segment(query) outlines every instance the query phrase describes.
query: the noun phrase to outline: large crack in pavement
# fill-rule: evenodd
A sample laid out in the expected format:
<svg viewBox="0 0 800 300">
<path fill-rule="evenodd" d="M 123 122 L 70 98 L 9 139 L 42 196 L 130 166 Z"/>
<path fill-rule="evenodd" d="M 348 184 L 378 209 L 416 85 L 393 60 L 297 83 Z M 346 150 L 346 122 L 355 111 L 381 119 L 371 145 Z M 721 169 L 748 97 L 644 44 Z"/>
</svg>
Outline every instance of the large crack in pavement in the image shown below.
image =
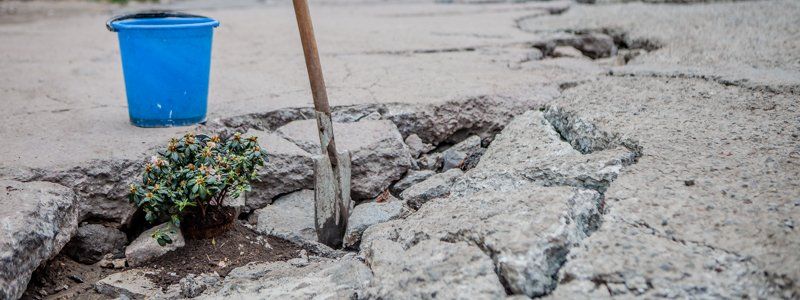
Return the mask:
<svg viewBox="0 0 800 300">
<path fill-rule="evenodd" d="M 369 294 L 376 297 L 420 297 L 418 294 L 393 294 L 391 284 L 414 285 L 423 291 L 437 284 L 437 278 L 429 273 L 429 268 L 443 268 L 439 263 L 422 261 L 415 266 L 403 265 L 398 269 L 384 266 L 391 257 L 381 253 L 391 248 L 414 252 L 417 247 L 432 247 L 428 240 L 440 241 L 434 246 L 450 249 L 464 242 L 478 248 L 494 263 L 494 271 L 503 294 L 523 294 L 533 298 L 546 295 L 556 288 L 558 272 L 566 261 L 571 248 L 600 228 L 604 206 L 604 192 L 624 167 L 636 162 L 643 150 L 634 140 L 604 131 L 569 112 L 558 108 L 551 107 L 540 111 L 530 111 L 517 117 L 496 137 L 476 167 L 455 182 L 446 198 L 431 200 L 406 219 L 393 221 L 372 227 L 365 232 L 362 244 L 362 253 L 375 274 L 375 280 Z M 448 288 L 457 288 L 478 284 L 462 277 Z M 487 285 L 484 296 L 495 295 L 497 289 Z"/>
</svg>

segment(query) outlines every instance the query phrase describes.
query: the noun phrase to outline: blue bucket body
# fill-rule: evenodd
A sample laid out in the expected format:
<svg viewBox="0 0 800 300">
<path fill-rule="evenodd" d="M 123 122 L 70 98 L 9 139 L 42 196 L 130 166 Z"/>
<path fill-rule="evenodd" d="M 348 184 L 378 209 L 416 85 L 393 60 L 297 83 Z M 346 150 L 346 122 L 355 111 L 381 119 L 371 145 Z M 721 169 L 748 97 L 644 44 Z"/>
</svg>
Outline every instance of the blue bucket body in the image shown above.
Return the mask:
<svg viewBox="0 0 800 300">
<path fill-rule="evenodd" d="M 217 21 L 209 18 L 199 17 L 186 18 L 169 17 L 161 18 L 126 19 L 109 23 L 118 34 L 130 119 L 133 124 L 140 127 L 158 127 L 181 126 L 204 122 L 206 118 L 208 89 L 213 29 L 219 25 Z"/>
</svg>

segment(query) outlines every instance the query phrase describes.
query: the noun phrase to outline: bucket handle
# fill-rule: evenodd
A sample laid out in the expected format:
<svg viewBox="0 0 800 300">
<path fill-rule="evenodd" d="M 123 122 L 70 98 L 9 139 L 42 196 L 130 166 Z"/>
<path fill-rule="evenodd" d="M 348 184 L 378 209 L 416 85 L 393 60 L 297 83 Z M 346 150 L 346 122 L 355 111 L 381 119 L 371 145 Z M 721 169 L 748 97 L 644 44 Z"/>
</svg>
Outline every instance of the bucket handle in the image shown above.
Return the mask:
<svg viewBox="0 0 800 300">
<path fill-rule="evenodd" d="M 106 27 L 109 31 L 116 32 L 112 25 L 113 22 L 129 19 L 163 18 L 171 17 L 176 18 L 207 18 L 207 17 L 180 12 L 165 10 L 150 10 L 148 11 L 144 11 L 128 14 L 115 16 L 110 19 L 106 22 Z"/>
</svg>

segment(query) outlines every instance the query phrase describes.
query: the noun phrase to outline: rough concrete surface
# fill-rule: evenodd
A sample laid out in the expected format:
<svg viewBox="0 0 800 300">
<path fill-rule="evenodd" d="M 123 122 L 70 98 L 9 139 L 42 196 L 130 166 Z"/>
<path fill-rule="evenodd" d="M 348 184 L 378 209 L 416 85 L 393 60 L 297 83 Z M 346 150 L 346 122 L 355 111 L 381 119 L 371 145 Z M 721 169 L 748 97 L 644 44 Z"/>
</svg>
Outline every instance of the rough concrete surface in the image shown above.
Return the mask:
<svg viewBox="0 0 800 300">
<path fill-rule="evenodd" d="M 483 1 L 319 0 L 310 5 L 335 122 L 392 122 L 400 134 L 395 140 L 426 146 L 420 160 L 402 166 L 397 174 L 382 175 L 364 197 L 369 198 L 399 180 L 407 168 L 440 169 L 443 155 L 432 147 L 455 144 L 475 134 L 490 145 L 475 166 L 409 216 L 368 227 L 362 236 L 360 258 L 312 259 L 304 268 L 285 263 L 254 267 L 251 275 L 228 275 L 221 286 L 208 287 L 200 297 L 251 296 L 263 293 L 277 297 L 459 298 L 546 297 L 557 299 L 594 298 L 800 298 L 800 117 L 800 2 L 789 0 L 745 1 L 684 0 Z M 189 131 L 255 129 L 273 156 L 247 203 L 249 210 L 260 209 L 280 196 L 313 186 L 309 152 L 274 131 L 294 121 L 311 119 L 311 97 L 293 12 L 288 2 L 246 0 L 224 1 L 195 0 L 162 4 L 134 3 L 124 7 L 102 2 L 64 1 L 0 1 L 0 115 L 0 177 L 36 185 L 42 180 L 74 191 L 77 211 L 63 228 L 74 228 L 85 219 L 124 228 L 135 211 L 124 199 L 127 184 L 136 179 L 142 159 L 173 136 Z M 215 31 L 209 102 L 209 122 L 206 126 L 152 129 L 129 126 L 117 39 L 102 26 L 111 14 L 148 7 L 172 8 L 213 16 L 223 24 Z M 30 271 L 52 255 L 58 245 L 28 261 Z M 40 197 L 30 194 L 24 200 L 34 204 Z M 21 206 L 5 214 L 25 213 Z M 16 233 L 4 226 L 2 235 Z"/>
</svg>

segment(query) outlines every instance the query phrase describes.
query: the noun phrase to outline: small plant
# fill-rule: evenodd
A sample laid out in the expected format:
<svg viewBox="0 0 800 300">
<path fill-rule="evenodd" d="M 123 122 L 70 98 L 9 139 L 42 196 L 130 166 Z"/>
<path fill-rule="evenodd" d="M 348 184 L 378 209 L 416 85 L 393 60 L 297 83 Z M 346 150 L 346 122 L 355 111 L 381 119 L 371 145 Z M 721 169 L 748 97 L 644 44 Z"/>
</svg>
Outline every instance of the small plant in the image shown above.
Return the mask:
<svg viewBox="0 0 800 300">
<path fill-rule="evenodd" d="M 145 212 L 145 219 L 151 223 L 168 220 L 172 223 L 171 230 L 175 230 L 184 221 L 198 223 L 210 221 L 223 211 L 224 201 L 229 197 L 236 198 L 245 192 L 250 191 L 250 182 L 257 179 L 257 168 L 266 164 L 266 151 L 259 146 L 256 137 L 243 137 L 239 132 L 228 137 L 197 135 L 189 133 L 178 139 L 171 139 L 166 149 L 151 157 L 145 165 L 141 184 L 134 184 L 130 186 L 129 200 Z M 156 231 L 153 236 L 162 247 L 172 242 L 171 238 L 164 232 Z"/>
</svg>

